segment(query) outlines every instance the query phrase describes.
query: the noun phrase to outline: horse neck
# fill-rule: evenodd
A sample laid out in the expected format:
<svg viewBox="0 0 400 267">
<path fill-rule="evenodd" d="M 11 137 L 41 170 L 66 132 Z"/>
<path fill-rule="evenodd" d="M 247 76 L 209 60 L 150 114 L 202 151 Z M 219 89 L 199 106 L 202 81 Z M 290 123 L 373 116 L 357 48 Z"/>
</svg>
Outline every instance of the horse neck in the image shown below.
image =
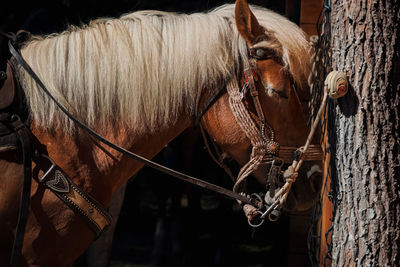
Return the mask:
<svg viewBox="0 0 400 267">
<path fill-rule="evenodd" d="M 129 147 L 129 150 L 148 159 L 152 158 L 159 152 L 171 141 L 192 124 L 192 118 L 189 116 L 184 116 L 173 124 L 162 126 L 160 129 L 147 132 L 138 133 L 132 132 L 125 135 L 126 145 L 125 147 Z M 114 167 L 111 173 L 107 177 L 108 181 L 113 193 L 130 178 L 138 172 L 138 171 L 145 165 L 126 156 L 123 156 L 116 152 L 113 153 L 118 155 L 122 158 Z M 99 157 L 105 157 L 104 152 L 103 154 L 98 150 Z M 115 177 L 120 176 L 117 182 Z"/>
<path fill-rule="evenodd" d="M 33 123 L 31 129 L 33 133 L 41 143 L 45 145 L 50 156 L 64 171 L 75 183 L 101 203 L 107 205 L 114 193 L 143 167 L 143 164 L 128 157 L 95 140 L 86 133 L 82 131 L 72 135 L 57 130 L 50 132 L 43 129 Z M 105 138 L 116 144 L 142 156 L 149 159 L 153 157 L 169 142 L 178 135 L 192 123 L 190 116 L 181 116 L 176 122 L 163 126 L 156 130 L 138 132 L 121 125 L 111 125 L 106 129 L 94 129 L 102 133 Z"/>
</svg>

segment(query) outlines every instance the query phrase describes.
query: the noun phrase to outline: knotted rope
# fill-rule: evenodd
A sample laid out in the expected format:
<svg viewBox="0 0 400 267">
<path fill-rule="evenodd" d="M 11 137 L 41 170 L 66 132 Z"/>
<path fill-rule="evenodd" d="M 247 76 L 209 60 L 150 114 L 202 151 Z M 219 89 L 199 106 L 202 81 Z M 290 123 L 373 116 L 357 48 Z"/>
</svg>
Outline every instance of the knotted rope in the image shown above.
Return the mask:
<svg viewBox="0 0 400 267">
<path fill-rule="evenodd" d="M 318 125 L 320 119 L 325 108 L 327 101 L 328 94 L 328 90 L 329 89 L 325 88 L 324 96 L 321 105 L 317 114 L 316 118 L 313 123 L 305 145 L 299 149 L 300 155 L 298 159 L 293 160 L 292 165 L 285 171 L 283 175 L 286 181 L 282 188 L 277 192 L 273 198 L 275 201 L 267 210 L 261 217 L 262 219 L 269 214 L 272 210 L 277 208 L 281 208 L 285 202 L 289 194 L 292 185 L 296 180 L 298 176 L 298 172 L 304 160 L 304 157 L 309 147 Z"/>
<path fill-rule="evenodd" d="M 274 141 L 274 134 L 272 129 L 265 120 L 258 97 L 258 92 L 255 86 L 254 80 L 256 74 L 247 76 L 247 71 L 245 71 L 245 84 L 243 88 L 243 92 L 240 91 L 236 75 L 227 83 L 227 89 L 229 97 L 229 103 L 232 111 L 237 122 L 246 136 L 250 141 L 252 145 L 252 152 L 249 160 L 241 169 L 233 189 L 234 192 L 238 192 L 241 184 L 251 173 L 257 169 L 267 156 L 275 156 L 279 151 L 279 144 Z M 297 150 L 300 154 L 293 161 L 284 173 L 285 183 L 272 198 L 268 208 L 260 217 L 262 220 L 274 210 L 279 210 L 284 204 L 289 194 L 292 185 L 296 180 L 298 176 L 298 172 L 304 160 L 306 160 L 306 154 L 309 149 L 313 150 L 311 143 L 321 116 L 326 104 L 328 94 L 328 90 L 326 90 L 316 118 L 313 123 L 305 145 Z M 244 92 L 249 86 L 258 115 L 255 121 L 246 107 L 243 100 Z M 249 220 L 257 214 L 260 214 L 256 207 L 246 204 L 243 208 Z M 269 135 L 265 134 L 265 130 L 269 131 Z M 257 128 L 256 121 L 261 125 Z"/>
<path fill-rule="evenodd" d="M 229 104 L 237 122 L 250 141 L 252 145 L 252 152 L 249 160 L 241 169 L 238 175 L 238 177 L 234 186 L 233 191 L 238 192 L 239 186 L 244 180 L 249 175 L 258 167 L 263 160 L 266 153 L 265 142 L 263 135 L 260 130 L 256 125 L 250 115 L 243 101 L 242 93 L 240 91 L 238 83 L 236 76 L 231 79 L 227 85 L 227 89 L 229 96 Z"/>
</svg>

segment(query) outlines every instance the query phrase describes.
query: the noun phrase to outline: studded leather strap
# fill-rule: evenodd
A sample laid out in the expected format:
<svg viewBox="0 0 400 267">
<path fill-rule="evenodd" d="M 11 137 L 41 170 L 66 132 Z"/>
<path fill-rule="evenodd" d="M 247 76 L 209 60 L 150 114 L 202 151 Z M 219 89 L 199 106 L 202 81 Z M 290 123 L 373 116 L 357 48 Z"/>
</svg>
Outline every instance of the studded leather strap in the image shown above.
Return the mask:
<svg viewBox="0 0 400 267">
<path fill-rule="evenodd" d="M 112 218 L 102 205 L 89 195 L 83 191 L 64 173 L 62 169 L 57 166 L 48 156 L 41 156 L 42 160 L 47 160 L 51 165 L 44 175 L 37 180 L 49 189 L 67 205 L 79 215 L 83 219 L 84 219 L 96 234 L 98 237 L 110 225 Z"/>
</svg>

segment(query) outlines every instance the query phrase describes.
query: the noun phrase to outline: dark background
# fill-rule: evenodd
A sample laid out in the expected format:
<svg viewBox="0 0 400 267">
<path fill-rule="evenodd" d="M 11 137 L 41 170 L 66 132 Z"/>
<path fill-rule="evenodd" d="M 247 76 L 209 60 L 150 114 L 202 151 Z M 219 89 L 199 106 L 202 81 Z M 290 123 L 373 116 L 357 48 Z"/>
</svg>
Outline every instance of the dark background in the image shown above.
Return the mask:
<svg viewBox="0 0 400 267">
<path fill-rule="evenodd" d="M 137 10 L 152 9 L 179 12 L 198 12 L 208 10 L 225 3 L 232 3 L 235 1 L 213 0 L 143 0 L 138 1 L 130 0 L 44 0 L 34 1 L 8 0 L 1 5 L 0 12 L 0 30 L 7 32 L 15 32 L 21 29 L 27 30 L 34 34 L 47 34 L 64 30 L 68 24 L 73 24 L 78 25 L 89 22 L 91 19 L 101 17 L 116 17 L 122 14 Z M 300 0 L 254 0 L 249 3 L 269 8 L 281 14 L 285 14 L 298 24 L 300 13 Z M 7 47 L 2 37 L 0 37 L 0 61 L 3 65 L 7 54 Z M 290 5 L 284 3 L 290 3 Z"/>
<path fill-rule="evenodd" d="M 236 202 L 190 186 L 145 167 L 135 179 L 131 179 L 127 186 L 125 200 L 117 226 L 111 253 L 111 266 L 299 266 L 308 266 L 306 233 L 310 217 L 306 214 L 283 215 L 278 222 L 273 223 L 269 222 L 255 231 L 249 227 L 246 220 Z M 137 10 L 150 9 L 190 13 L 208 10 L 224 3 L 231 3 L 235 1 L 169 0 L 136 1 L 120 0 L 80 0 L 44 1 L 9 1 L 7 7 L 3 6 L 0 10 L 0 31 L 15 32 L 20 29 L 27 30 L 35 34 L 47 34 L 64 30 L 70 24 L 80 25 L 98 17 L 116 17 L 124 13 Z M 193 129 L 186 132 L 171 143 L 156 157 L 157 161 L 171 167 L 230 188 L 234 185 L 221 169 L 208 156 L 197 130 Z M 298 24 L 299 10 L 292 7 L 289 11 L 282 0 L 256 0 L 249 3 L 266 7 L 289 17 Z M 0 37 L 0 61 L 2 69 L 8 56 L 6 41 Z M 85 254 L 77 262 L 76 266 L 86 266 Z"/>
</svg>

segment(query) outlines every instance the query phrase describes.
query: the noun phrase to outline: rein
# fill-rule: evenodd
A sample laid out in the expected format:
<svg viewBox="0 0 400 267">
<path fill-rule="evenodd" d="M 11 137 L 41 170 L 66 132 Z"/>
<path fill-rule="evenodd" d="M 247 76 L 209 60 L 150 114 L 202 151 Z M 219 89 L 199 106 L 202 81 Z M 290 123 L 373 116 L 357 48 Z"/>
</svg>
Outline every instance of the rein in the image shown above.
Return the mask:
<svg viewBox="0 0 400 267">
<path fill-rule="evenodd" d="M 111 222 L 111 217 L 101 204 L 84 192 L 53 162 L 51 158 L 45 155 L 39 155 L 37 150 L 31 155 L 34 146 L 30 141 L 34 137 L 25 123 L 21 122 L 17 114 L 10 123 L 15 124 L 14 131 L 19 138 L 23 152 L 24 182 L 18 214 L 18 219 L 15 237 L 10 260 L 10 266 L 14 267 L 18 266 L 23 242 L 26 224 L 29 212 L 30 192 L 32 172 L 32 160 L 39 162 L 45 160 L 50 167 L 41 178 L 36 179 L 39 183 L 43 184 L 49 189 L 83 219 L 92 229 L 97 236 L 103 232 Z M 262 208 L 262 202 L 255 198 L 251 198 L 211 183 L 207 182 L 158 164 L 141 156 L 116 145 L 103 137 L 74 117 L 64 106 L 60 104 L 48 90 L 40 79 L 23 58 L 19 50 L 19 44 L 27 40 L 19 38 L 26 38 L 29 33 L 22 31 L 16 35 L 0 33 L 2 35 L 10 40 L 8 43 L 10 52 L 16 61 L 30 75 L 43 91 L 60 109 L 70 119 L 94 138 L 117 151 L 152 168 L 187 182 L 236 200 L 252 207 Z M 9 78 L 15 79 L 12 74 Z M 225 87 L 221 86 L 220 92 Z"/>
<path fill-rule="evenodd" d="M 227 197 L 242 201 L 243 202 L 252 205 L 257 204 L 252 199 L 222 187 L 210 183 L 180 172 L 174 170 L 154 162 L 143 157 L 117 145 L 109 141 L 74 117 L 63 105 L 58 102 L 45 86 L 40 79 L 23 58 L 19 51 L 15 49 L 11 42 L 9 42 L 9 48 L 11 53 L 17 61 L 31 76 L 47 96 L 51 98 L 64 114 L 81 128 L 98 140 L 117 151 L 146 165 L 152 168 L 198 186 L 209 190 L 214 191 Z"/>
</svg>

